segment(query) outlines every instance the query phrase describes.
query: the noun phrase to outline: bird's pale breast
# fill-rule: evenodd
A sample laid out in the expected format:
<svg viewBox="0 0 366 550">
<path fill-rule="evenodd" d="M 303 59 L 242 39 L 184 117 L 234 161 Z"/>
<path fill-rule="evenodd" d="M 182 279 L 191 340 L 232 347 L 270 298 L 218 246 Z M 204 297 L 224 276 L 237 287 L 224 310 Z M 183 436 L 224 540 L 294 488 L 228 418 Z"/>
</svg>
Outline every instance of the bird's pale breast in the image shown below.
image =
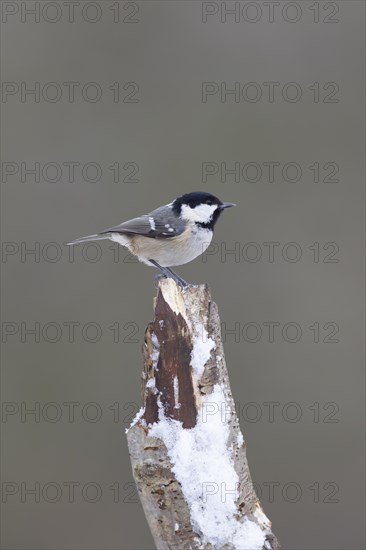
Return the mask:
<svg viewBox="0 0 366 550">
<path fill-rule="evenodd" d="M 203 253 L 207 248 L 211 242 L 213 233 L 209 230 L 201 229 L 197 230 L 196 227 L 188 226 L 186 230 L 178 236 L 163 240 L 153 239 L 138 235 L 131 237 L 131 241 L 128 247 L 131 252 L 137 256 L 140 261 L 149 264 L 148 260 L 153 259 L 163 267 L 172 267 L 188 263 Z"/>
</svg>

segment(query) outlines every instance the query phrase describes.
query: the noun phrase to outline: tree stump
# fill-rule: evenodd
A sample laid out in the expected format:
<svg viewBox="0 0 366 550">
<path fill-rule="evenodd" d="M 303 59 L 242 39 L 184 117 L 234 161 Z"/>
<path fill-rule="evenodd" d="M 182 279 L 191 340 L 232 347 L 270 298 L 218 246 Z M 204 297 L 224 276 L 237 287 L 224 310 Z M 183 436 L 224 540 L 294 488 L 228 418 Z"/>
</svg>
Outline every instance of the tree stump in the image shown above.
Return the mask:
<svg viewBox="0 0 366 550">
<path fill-rule="evenodd" d="M 171 279 L 161 279 L 155 303 L 155 320 L 148 325 L 145 335 L 142 392 L 143 406 L 127 432 L 127 438 L 134 478 L 149 526 L 158 550 L 185 549 L 199 549 L 276 550 L 280 545 L 271 530 L 271 525 L 261 508 L 253 487 L 246 457 L 246 446 L 240 428 L 230 387 L 221 337 L 220 321 L 216 304 L 212 301 L 208 287 L 204 285 L 181 288 Z"/>
</svg>

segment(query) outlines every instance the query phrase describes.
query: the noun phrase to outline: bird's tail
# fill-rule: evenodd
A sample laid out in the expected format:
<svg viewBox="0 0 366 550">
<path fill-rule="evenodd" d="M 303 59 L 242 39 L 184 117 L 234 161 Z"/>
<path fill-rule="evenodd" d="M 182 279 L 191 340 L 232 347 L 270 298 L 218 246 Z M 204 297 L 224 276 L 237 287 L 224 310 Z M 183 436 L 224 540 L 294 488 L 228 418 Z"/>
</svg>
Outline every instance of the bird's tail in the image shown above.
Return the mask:
<svg viewBox="0 0 366 550">
<path fill-rule="evenodd" d="M 66 243 L 68 245 L 74 245 L 85 242 L 92 241 L 96 241 L 108 239 L 111 237 L 107 234 L 93 234 L 95 235 L 91 235 L 79 238 L 73 241 Z"/>
</svg>

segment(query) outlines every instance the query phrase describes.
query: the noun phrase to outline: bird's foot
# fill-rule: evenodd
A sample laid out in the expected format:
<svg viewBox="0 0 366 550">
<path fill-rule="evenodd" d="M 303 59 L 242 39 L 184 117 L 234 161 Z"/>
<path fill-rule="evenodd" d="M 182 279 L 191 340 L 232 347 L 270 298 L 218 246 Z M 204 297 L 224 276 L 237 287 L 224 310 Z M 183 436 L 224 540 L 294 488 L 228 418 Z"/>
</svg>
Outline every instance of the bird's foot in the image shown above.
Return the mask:
<svg viewBox="0 0 366 550">
<path fill-rule="evenodd" d="M 173 270 L 168 267 L 164 267 L 159 265 L 156 261 L 155 261 L 151 259 L 149 261 L 159 269 L 160 269 L 161 273 L 160 275 L 155 276 L 155 283 L 159 281 L 162 277 L 171 278 L 183 289 L 188 287 L 189 285 L 186 281 L 176 274 Z"/>
<path fill-rule="evenodd" d="M 186 288 L 191 285 L 183 279 L 172 270 L 170 268 L 166 268 L 168 271 L 171 278 L 182 288 Z"/>
</svg>

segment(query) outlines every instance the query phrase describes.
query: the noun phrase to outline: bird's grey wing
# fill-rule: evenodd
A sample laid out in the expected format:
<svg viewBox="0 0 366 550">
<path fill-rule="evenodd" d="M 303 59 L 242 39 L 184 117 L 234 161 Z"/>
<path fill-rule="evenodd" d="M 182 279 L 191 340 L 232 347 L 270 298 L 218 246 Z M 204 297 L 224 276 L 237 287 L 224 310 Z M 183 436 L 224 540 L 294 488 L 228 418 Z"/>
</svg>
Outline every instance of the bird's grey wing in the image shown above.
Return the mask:
<svg viewBox="0 0 366 550">
<path fill-rule="evenodd" d="M 109 228 L 101 232 L 100 234 L 110 233 L 133 234 L 142 235 L 151 238 L 170 238 L 181 234 L 184 230 L 184 223 L 178 219 L 165 207 L 160 207 L 149 214 L 138 217 L 124 222 L 119 225 Z"/>
</svg>

